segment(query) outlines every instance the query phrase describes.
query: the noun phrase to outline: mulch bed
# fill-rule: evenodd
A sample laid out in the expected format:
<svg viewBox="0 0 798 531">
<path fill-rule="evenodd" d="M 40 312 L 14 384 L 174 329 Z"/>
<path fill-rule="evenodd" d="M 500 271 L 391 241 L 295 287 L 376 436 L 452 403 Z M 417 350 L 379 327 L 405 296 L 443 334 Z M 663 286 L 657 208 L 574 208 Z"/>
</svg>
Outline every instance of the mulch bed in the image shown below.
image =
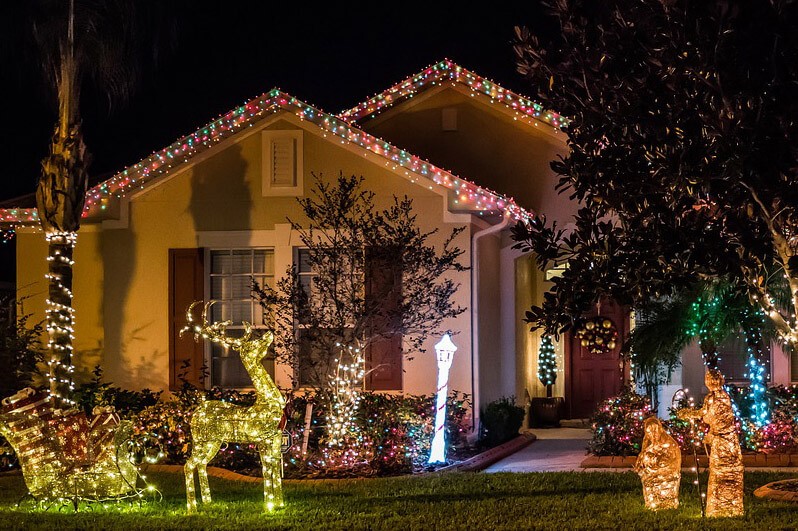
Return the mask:
<svg viewBox="0 0 798 531">
<path fill-rule="evenodd" d="M 757 453 L 755 454 L 743 454 L 743 463 L 745 467 L 798 467 L 798 454 L 769 454 Z M 585 468 L 632 468 L 637 458 L 636 456 L 588 456 L 580 463 L 580 467 Z M 688 454 L 683 456 L 682 461 L 685 468 L 693 465 L 693 456 Z M 708 459 L 706 455 L 698 456 L 699 466 L 704 467 L 708 466 Z"/>
</svg>

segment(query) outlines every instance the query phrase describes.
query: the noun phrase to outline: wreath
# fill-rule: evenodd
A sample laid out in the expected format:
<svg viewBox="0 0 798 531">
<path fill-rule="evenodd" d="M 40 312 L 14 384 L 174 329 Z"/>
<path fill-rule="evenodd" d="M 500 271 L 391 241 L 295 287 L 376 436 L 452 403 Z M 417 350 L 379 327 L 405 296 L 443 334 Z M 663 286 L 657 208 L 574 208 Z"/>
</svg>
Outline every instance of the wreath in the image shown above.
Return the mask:
<svg viewBox="0 0 798 531">
<path fill-rule="evenodd" d="M 593 318 L 584 320 L 577 329 L 575 335 L 580 341 L 581 346 L 586 348 L 592 355 L 601 355 L 611 351 L 617 346 L 618 334 L 616 327 L 610 319 L 605 317 L 598 316 Z"/>
</svg>

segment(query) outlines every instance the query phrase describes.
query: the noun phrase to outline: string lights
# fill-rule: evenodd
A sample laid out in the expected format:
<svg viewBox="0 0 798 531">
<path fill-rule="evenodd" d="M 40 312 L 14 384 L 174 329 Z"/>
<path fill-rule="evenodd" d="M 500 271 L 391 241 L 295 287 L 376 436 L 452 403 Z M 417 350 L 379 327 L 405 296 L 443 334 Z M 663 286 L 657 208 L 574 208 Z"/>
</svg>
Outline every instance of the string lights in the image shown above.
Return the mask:
<svg viewBox="0 0 798 531">
<path fill-rule="evenodd" d="M 73 255 L 77 234 L 73 232 L 48 232 L 45 236 L 49 248 L 48 263 L 48 272 L 45 276 L 49 286 L 49 295 L 46 301 L 46 327 L 49 338 L 47 346 L 50 356 L 47 362 L 50 399 L 55 407 L 76 405 L 70 397 L 74 390 L 72 356 L 73 351 L 72 342 L 74 338 L 74 319 L 75 311 L 71 304 L 73 295 L 71 288 Z"/>
<path fill-rule="evenodd" d="M 344 346 L 340 343 L 335 343 L 340 353 L 334 361 L 336 370 L 329 377 L 330 387 L 332 394 L 331 406 L 326 419 L 327 425 L 327 447 L 342 448 L 354 434 L 356 428 L 354 421 L 360 402 L 360 391 L 365 373 L 365 359 L 361 349 L 353 346 Z"/>
<path fill-rule="evenodd" d="M 284 506 L 281 478 L 282 458 L 281 450 L 282 440 L 281 423 L 285 402 L 281 392 L 262 363 L 273 340 L 273 334 L 269 332 L 260 337 L 253 337 L 251 324 L 244 322 L 244 335 L 239 338 L 232 338 L 226 335 L 226 327 L 230 325 L 230 321 L 207 323 L 207 311 L 213 302 L 205 303 L 200 324 L 194 322 L 192 311 L 197 302 L 193 302 L 187 310 L 187 325 L 181 332 L 192 331 L 196 339 L 203 338 L 239 352 L 241 360 L 251 379 L 256 395 L 255 403 L 251 406 L 240 406 L 221 400 L 203 400 L 193 413 L 191 420 L 192 452 L 184 467 L 188 513 L 195 513 L 197 509 L 194 472 L 198 472 L 202 503 L 212 502 L 207 473 L 207 465 L 224 443 L 231 442 L 256 444 L 260 454 L 264 484 L 264 509 L 269 512 Z"/>
<path fill-rule="evenodd" d="M 201 153 L 268 116 L 285 111 L 319 127 L 326 138 L 329 134 L 344 145 L 357 145 L 380 157 L 386 167 L 403 172 L 413 182 L 432 187 L 432 182 L 453 191 L 453 204 L 460 208 L 473 210 L 481 214 L 502 213 L 513 220 L 528 220 L 532 215 L 517 205 L 513 199 L 460 178 L 455 175 L 363 131 L 352 124 L 360 117 L 384 108 L 412 95 L 426 86 L 443 82 L 460 83 L 474 91 L 474 95 L 483 94 L 491 97 L 491 101 L 502 103 L 517 114 L 516 118 L 550 125 L 557 128 L 568 124 L 556 113 L 544 111 L 541 106 L 466 70 L 445 59 L 414 77 L 410 83 L 404 82 L 360 105 L 354 110 L 346 111 L 337 117 L 326 113 L 277 89 L 272 90 L 232 110 L 206 125 L 88 190 L 82 217 L 86 218 L 100 214 L 108 208 L 113 198 L 122 198 L 133 192 L 144 188 L 147 183 L 176 169 Z M 16 208 L 12 209 L 0 209 L 0 224 L 13 227 L 32 226 L 39 222 L 36 208 Z"/>
<path fill-rule="evenodd" d="M 132 425 L 130 421 L 118 422 L 113 412 L 99 410 L 90 421 L 82 411 L 63 411 L 53 408 L 48 396 L 28 388 L 4 400 L 0 416 L 0 433 L 14 449 L 17 455 L 29 493 L 39 503 L 46 506 L 71 504 L 77 509 L 79 502 L 100 502 L 142 499 L 149 492 L 158 492 L 154 486 L 145 484 L 144 489 L 137 486 L 139 478 L 146 482 L 146 477 L 140 474 L 133 458 Z"/>
<path fill-rule="evenodd" d="M 516 119 L 532 120 L 549 125 L 557 129 L 568 126 L 569 121 L 555 112 L 546 110 L 538 103 L 510 91 L 456 64 L 447 58 L 426 68 L 419 73 L 400 82 L 379 94 L 338 115 L 342 119 L 352 122 L 358 122 L 367 117 L 375 117 L 385 110 L 407 99 L 415 96 L 424 89 L 449 83 L 464 86 L 473 91 L 473 95 L 483 95 L 490 98 L 491 103 L 501 103 L 514 113 Z"/>
</svg>

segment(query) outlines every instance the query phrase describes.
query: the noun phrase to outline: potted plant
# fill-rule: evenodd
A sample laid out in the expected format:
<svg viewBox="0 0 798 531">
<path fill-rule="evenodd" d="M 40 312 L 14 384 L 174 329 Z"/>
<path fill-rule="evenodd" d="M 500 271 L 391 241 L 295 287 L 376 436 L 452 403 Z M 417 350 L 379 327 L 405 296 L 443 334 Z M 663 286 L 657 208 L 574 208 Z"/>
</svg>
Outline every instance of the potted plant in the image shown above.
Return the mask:
<svg viewBox="0 0 798 531">
<path fill-rule="evenodd" d="M 552 397 L 552 389 L 557 377 L 557 365 L 554 347 L 550 336 L 543 336 L 539 352 L 538 365 L 538 377 L 540 381 L 546 388 L 546 397 L 537 397 L 531 398 L 530 409 L 530 426 L 535 427 L 558 427 L 564 411 L 564 397 Z"/>
</svg>

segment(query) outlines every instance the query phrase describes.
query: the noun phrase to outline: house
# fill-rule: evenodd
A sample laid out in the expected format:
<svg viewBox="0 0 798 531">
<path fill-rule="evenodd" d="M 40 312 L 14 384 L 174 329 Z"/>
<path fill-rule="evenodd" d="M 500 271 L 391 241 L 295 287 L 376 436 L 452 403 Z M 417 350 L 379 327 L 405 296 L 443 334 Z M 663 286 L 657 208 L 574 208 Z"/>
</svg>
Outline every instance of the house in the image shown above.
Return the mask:
<svg viewBox="0 0 798 531">
<path fill-rule="evenodd" d="M 560 117 L 537 104 L 445 59 L 350 109 L 334 116 L 276 89 L 255 98 L 93 187 L 89 192 L 74 258 L 75 362 L 84 373 L 100 363 L 107 379 L 124 388 L 175 388 L 188 360 L 187 380 L 197 381 L 203 361 L 210 369 L 210 385 L 246 386 L 246 378 L 235 356 L 179 335 L 190 301 L 219 299 L 217 318 L 256 321 L 258 309 L 249 296 L 249 277 L 269 283 L 302 258 L 298 240 L 285 218 L 302 219 L 297 199 L 308 192 L 312 173 L 335 178 L 339 173 L 360 175 L 384 206 L 395 195 L 412 197 L 422 228 L 441 228 L 440 239 L 454 227 L 466 227 L 456 241 L 470 270 L 456 275 L 458 303 L 469 310 L 446 324 L 458 348 L 450 375 L 449 389 L 470 393 L 479 406 L 504 396 L 542 396 L 545 392 L 536 375 L 540 334 L 531 334 L 522 320 L 526 308 L 540 301 L 551 273 L 538 271 L 532 258 L 512 249 L 509 228 L 517 221 L 538 212 L 566 224 L 576 207 L 553 188 L 557 180 L 548 163 L 567 149 Z M 617 392 L 628 372 L 615 347 L 605 356 L 592 356 L 568 336 L 556 346 L 561 375 L 555 386 L 555 395 L 565 396 L 573 417 L 586 417 L 600 400 Z M 28 296 L 25 310 L 44 318 L 46 293 L 46 245 L 33 208 L 0 209 L 2 225 L 16 228 L 18 296 Z M 382 391 L 426 394 L 434 392 L 436 368 L 431 337 L 427 355 L 408 360 L 394 352 L 382 361 L 387 368 L 367 386 Z M 628 312 L 606 305 L 600 315 L 611 318 L 622 335 L 628 332 Z M 278 386 L 291 385 L 290 367 L 272 367 Z"/>
</svg>

